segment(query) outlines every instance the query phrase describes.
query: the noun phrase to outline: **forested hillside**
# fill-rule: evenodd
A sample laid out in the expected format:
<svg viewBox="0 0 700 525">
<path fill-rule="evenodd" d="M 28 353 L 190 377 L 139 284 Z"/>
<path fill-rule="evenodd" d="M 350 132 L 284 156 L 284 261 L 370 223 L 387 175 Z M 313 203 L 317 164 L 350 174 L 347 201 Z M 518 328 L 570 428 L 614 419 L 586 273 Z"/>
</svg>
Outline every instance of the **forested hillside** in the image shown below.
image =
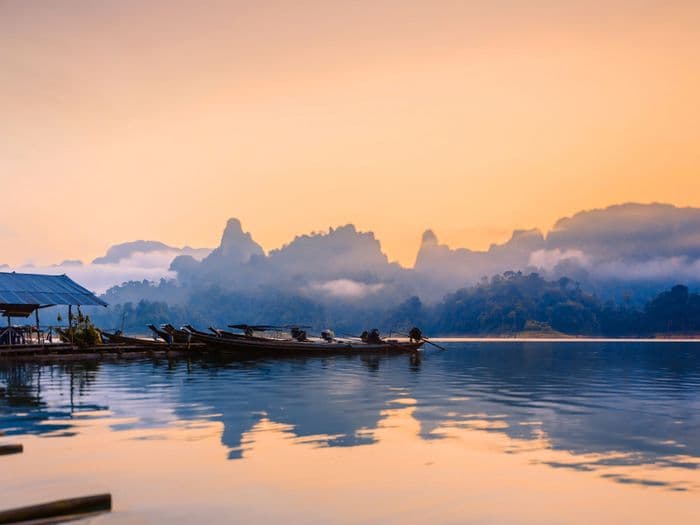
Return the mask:
<svg viewBox="0 0 700 525">
<path fill-rule="evenodd" d="M 344 333 L 354 333 L 375 326 L 386 332 L 403 330 L 414 325 L 421 326 L 426 333 L 437 335 L 496 335 L 540 332 L 576 335 L 643 336 L 658 334 L 685 334 L 700 333 L 700 294 L 690 292 L 686 286 L 679 285 L 660 293 L 642 308 L 627 302 L 602 301 L 569 278 L 548 281 L 537 273 L 506 272 L 447 295 L 438 303 L 428 304 L 416 296 L 396 303 L 360 299 L 356 301 L 316 301 L 313 297 L 268 290 L 253 293 L 231 292 L 215 287 L 194 292 L 185 301 L 175 305 L 162 301 L 131 301 L 110 306 L 107 310 L 96 312 L 95 319 L 101 326 L 142 333 L 148 323 L 194 324 L 203 327 L 210 325 L 224 326 L 231 323 L 300 323 L 312 325 L 318 331 L 328 326 Z M 131 283 L 134 288 L 142 288 L 145 283 Z M 174 285 L 163 282 L 161 286 L 165 289 Z"/>
</svg>

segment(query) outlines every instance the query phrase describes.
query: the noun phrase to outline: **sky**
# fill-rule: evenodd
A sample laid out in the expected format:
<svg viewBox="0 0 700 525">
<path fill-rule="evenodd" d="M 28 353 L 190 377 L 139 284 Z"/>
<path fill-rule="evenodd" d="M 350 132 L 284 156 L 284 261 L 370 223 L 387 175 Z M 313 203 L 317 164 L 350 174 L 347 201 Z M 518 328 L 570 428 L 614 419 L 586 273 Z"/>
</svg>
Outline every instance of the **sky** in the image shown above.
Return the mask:
<svg viewBox="0 0 700 525">
<path fill-rule="evenodd" d="M 700 3 L 624 1 L 370 1 L 366 2 L 124 1 L 120 2 L 0 0 L 0 263 L 49 263 L 67 259 L 93 259 L 115 243 L 139 239 L 156 239 L 175 246 L 216 247 L 227 218 L 236 216 L 266 250 L 282 246 L 296 235 L 348 223 L 375 232 L 389 258 L 412 266 L 423 230 L 431 227 L 450 246 L 480 248 L 506 240 L 513 228 L 549 228 L 562 216 L 621 202 L 663 202 L 700 207 Z"/>
</svg>

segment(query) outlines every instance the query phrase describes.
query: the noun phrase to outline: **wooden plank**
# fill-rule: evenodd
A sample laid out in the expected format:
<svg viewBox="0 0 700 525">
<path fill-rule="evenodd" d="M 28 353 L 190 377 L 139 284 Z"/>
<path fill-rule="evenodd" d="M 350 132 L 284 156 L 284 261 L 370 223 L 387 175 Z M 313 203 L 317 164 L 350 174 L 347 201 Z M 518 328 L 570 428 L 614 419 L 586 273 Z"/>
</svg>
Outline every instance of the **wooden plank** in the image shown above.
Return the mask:
<svg viewBox="0 0 700 525">
<path fill-rule="evenodd" d="M 7 444 L 5 445 L 0 445 L 0 455 L 4 455 L 15 454 L 23 452 L 23 444 Z"/>
<path fill-rule="evenodd" d="M 196 342 L 194 343 L 178 343 L 170 345 L 165 344 L 159 345 L 148 345 L 117 343 L 104 344 L 86 347 L 80 347 L 68 344 L 51 344 L 39 346 L 35 345 L 27 346 L 0 347 L 0 361 L 5 360 L 25 361 L 30 360 L 44 360 L 116 359 L 155 356 L 165 356 L 169 358 L 197 355 L 205 351 L 206 345 L 202 343 Z"/>
<path fill-rule="evenodd" d="M 60 516 L 83 514 L 104 511 L 110 511 L 112 505 L 111 498 L 111 494 L 100 494 L 95 495 L 61 500 L 35 505 L 12 509 L 0 512 L 0 524 L 4 524 L 22 522 L 33 520 L 48 519 Z"/>
</svg>

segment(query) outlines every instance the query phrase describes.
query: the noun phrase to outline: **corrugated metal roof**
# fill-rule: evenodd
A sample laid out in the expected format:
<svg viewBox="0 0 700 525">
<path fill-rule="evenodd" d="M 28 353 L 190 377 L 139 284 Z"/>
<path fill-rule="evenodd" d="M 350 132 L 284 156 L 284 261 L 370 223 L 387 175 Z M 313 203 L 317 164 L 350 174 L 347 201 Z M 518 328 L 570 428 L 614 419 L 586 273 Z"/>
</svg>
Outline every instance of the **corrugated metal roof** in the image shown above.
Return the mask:
<svg viewBox="0 0 700 525">
<path fill-rule="evenodd" d="M 79 285 L 65 275 L 47 275 L 0 272 L 0 304 L 59 305 L 108 306 L 105 302 L 96 297 L 93 293 Z"/>
</svg>

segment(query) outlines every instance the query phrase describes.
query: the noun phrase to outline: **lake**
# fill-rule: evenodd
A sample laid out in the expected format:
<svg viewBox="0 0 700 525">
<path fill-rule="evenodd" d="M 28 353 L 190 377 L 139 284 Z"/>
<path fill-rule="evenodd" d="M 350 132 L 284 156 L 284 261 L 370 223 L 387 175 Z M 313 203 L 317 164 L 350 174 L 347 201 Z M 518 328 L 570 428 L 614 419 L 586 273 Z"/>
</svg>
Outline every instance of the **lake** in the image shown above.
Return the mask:
<svg viewBox="0 0 700 525">
<path fill-rule="evenodd" d="M 273 359 L 246 362 L 203 360 L 0 364 L 0 443 L 23 443 L 24 453 L 0 458 L 0 509 L 93 493 L 112 492 L 114 511 L 88 519 L 85 523 L 363 523 L 697 523 L 700 512 L 700 343 L 654 342 L 448 342 L 446 352 L 427 347 L 420 359 L 404 356 Z"/>
</svg>

